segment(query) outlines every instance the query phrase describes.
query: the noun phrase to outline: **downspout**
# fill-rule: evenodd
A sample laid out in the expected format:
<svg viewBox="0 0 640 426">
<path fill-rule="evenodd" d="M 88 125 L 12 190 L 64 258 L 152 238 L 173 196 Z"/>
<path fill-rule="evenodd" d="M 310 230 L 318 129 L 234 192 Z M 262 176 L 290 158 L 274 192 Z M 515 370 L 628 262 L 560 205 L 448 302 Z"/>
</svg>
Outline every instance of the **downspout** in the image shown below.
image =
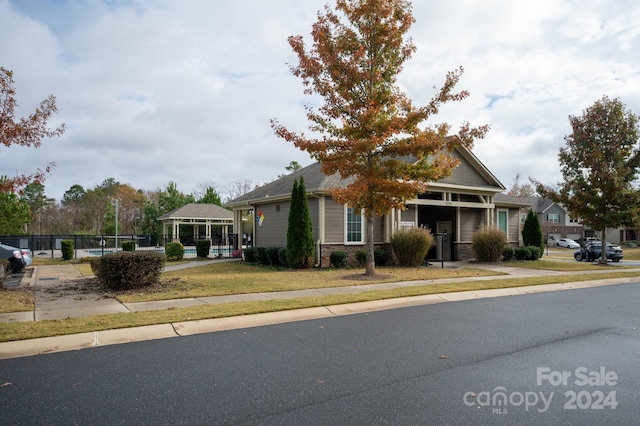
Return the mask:
<svg viewBox="0 0 640 426">
<path fill-rule="evenodd" d="M 320 240 L 319 238 L 316 242 L 316 263 L 313 267 L 317 268 L 321 267 L 321 262 L 320 243 L 321 240 Z"/>
</svg>

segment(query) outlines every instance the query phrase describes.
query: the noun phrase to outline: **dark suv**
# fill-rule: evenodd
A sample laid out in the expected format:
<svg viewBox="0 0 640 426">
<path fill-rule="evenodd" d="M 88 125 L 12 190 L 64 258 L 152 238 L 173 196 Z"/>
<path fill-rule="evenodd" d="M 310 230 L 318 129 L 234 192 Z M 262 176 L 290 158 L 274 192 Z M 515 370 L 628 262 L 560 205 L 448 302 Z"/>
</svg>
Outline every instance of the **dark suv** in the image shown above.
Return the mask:
<svg viewBox="0 0 640 426">
<path fill-rule="evenodd" d="M 574 252 L 574 257 L 576 261 L 580 261 L 584 260 L 589 261 L 594 261 L 600 259 L 602 252 L 602 242 L 598 241 L 586 243 L 582 248 Z M 607 243 L 606 254 L 608 259 L 618 263 L 623 257 L 623 253 L 620 247 Z"/>
</svg>

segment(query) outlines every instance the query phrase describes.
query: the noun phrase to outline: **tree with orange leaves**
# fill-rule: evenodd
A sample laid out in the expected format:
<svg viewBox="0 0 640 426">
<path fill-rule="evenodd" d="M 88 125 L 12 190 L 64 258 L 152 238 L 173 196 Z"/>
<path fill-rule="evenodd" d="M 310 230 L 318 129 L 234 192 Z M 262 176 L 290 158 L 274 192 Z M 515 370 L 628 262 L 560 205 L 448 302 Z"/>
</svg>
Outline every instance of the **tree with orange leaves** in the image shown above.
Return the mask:
<svg viewBox="0 0 640 426">
<path fill-rule="evenodd" d="M 47 123 L 53 113 L 57 113 L 57 108 L 53 94 L 39 104 L 35 112 L 28 117 L 14 120 L 15 109 L 17 105 L 12 71 L 0 66 L 0 142 L 5 146 L 17 145 L 36 148 L 40 147 L 43 139 L 62 135 L 66 129 L 63 123 L 59 128 L 51 130 L 47 127 Z M 49 172 L 55 163 L 51 163 L 43 170 L 39 169 L 31 175 L 21 175 L 3 180 L 0 186 L 0 192 L 14 192 L 30 183 L 43 183 L 45 174 Z"/>
<path fill-rule="evenodd" d="M 299 65 L 291 68 L 293 75 L 302 78 L 306 94 L 322 96 L 324 104 L 317 109 L 306 106 L 311 131 L 319 136 L 313 137 L 290 131 L 276 120 L 271 121 L 275 133 L 321 162 L 323 172 L 329 175 L 337 173 L 344 179 L 353 180 L 346 188 L 331 190 L 335 200 L 364 213 L 366 225 L 366 275 L 375 275 L 373 235 L 374 215 L 381 216 L 396 208 L 403 208 L 406 200 L 411 200 L 426 189 L 428 183 L 448 176 L 458 164 L 452 153 L 459 144 L 471 148 L 474 140 L 483 137 L 488 130 L 488 126 L 473 128 L 465 121 L 455 136 L 450 135 L 451 126 L 446 123 L 427 125 L 426 120 L 437 113 L 444 102 L 464 100 L 468 95 L 467 91 L 453 92 L 463 72 L 463 68 L 447 73 L 444 84 L 426 106 L 416 107 L 396 83 L 403 64 L 417 49 L 405 35 L 414 21 L 410 2 L 403 0 L 336 0 L 335 12 L 327 5 L 312 28 L 313 46 L 308 50 L 301 35 L 289 37 L 289 43 L 299 59 Z"/>
</svg>

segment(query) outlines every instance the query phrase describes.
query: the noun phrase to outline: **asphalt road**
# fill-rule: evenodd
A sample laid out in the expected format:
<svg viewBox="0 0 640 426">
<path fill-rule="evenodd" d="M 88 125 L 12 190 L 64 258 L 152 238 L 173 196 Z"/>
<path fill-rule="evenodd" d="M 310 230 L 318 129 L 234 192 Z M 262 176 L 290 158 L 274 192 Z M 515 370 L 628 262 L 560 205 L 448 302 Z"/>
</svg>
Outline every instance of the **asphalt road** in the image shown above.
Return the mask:
<svg viewBox="0 0 640 426">
<path fill-rule="evenodd" d="M 640 283 L 438 304 L 332 318 L 41 355 L 0 361 L 0 411 L 3 425 L 48 424 L 145 424 L 356 425 L 394 424 L 401 425 L 517 424 L 574 425 L 637 425 L 640 414 Z"/>
</svg>

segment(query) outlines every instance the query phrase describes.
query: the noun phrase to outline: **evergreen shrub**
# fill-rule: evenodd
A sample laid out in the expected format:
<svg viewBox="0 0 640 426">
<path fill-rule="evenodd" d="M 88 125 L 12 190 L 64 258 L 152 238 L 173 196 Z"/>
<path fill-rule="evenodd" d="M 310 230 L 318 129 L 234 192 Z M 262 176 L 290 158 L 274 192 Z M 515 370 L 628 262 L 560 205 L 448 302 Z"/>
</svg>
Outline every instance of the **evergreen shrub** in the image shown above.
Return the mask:
<svg viewBox="0 0 640 426">
<path fill-rule="evenodd" d="M 207 258 L 210 252 L 211 242 L 208 240 L 197 240 L 195 243 L 196 250 L 196 254 L 198 258 Z"/>
<path fill-rule="evenodd" d="M 347 266 L 349 253 L 343 250 L 335 250 L 330 255 L 330 264 L 336 268 L 344 268 Z"/>
<path fill-rule="evenodd" d="M 135 251 L 136 247 L 136 245 L 135 241 L 124 241 L 122 244 L 122 250 L 125 251 L 131 252 Z"/>
<path fill-rule="evenodd" d="M 70 260 L 74 258 L 74 241 L 72 240 L 62 240 L 61 242 L 61 246 L 62 256 L 63 260 Z"/>
<path fill-rule="evenodd" d="M 178 242 L 168 242 L 165 246 L 166 259 L 169 261 L 178 261 L 184 259 L 184 247 L 182 243 Z"/>
</svg>

